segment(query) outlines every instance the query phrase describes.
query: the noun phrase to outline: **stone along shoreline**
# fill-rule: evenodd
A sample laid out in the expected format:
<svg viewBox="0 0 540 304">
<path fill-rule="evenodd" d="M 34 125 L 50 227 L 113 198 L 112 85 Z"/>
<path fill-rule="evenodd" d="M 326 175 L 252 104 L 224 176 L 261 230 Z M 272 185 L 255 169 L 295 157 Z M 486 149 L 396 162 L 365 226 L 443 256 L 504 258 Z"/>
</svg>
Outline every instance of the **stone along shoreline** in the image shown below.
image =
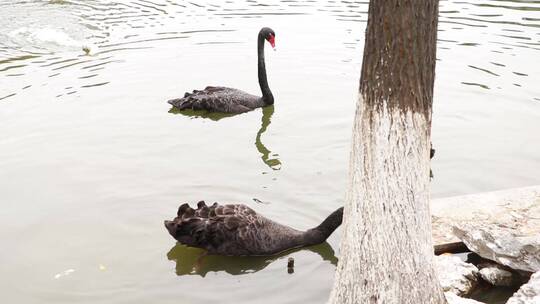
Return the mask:
<svg viewBox="0 0 540 304">
<path fill-rule="evenodd" d="M 436 257 L 436 263 L 439 277 L 449 303 L 482 303 L 477 301 L 460 297 L 470 294 L 479 283 L 485 283 L 495 286 L 523 286 L 508 300 L 507 304 L 540 304 L 540 185 L 535 186 L 431 200 L 431 205 L 435 250 L 437 254 L 445 252 L 473 252 L 475 257 L 471 263 L 462 261 L 459 257 L 443 254 Z"/>
</svg>

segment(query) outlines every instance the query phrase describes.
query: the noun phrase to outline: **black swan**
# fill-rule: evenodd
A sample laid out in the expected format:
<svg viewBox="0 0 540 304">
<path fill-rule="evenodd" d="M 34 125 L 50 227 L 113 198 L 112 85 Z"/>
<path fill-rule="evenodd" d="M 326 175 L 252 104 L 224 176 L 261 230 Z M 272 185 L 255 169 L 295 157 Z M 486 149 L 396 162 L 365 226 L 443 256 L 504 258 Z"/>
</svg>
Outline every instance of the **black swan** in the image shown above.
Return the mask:
<svg viewBox="0 0 540 304">
<path fill-rule="evenodd" d="M 180 205 L 177 216 L 174 220 L 164 222 L 169 233 L 180 243 L 188 246 L 206 249 L 208 254 L 234 256 L 264 256 L 277 254 L 290 249 L 314 245 L 324 242 L 342 222 L 343 212 L 343 206 L 331 214 L 318 226 L 303 232 L 275 222 L 257 213 L 246 205 L 240 204 L 234 204 L 220 205 L 216 203 L 208 207 L 203 200 L 197 204 L 197 210 L 193 209 L 187 204 Z"/>
<path fill-rule="evenodd" d="M 256 96 L 234 88 L 222 87 L 208 86 L 203 90 L 195 90 L 191 93 L 186 92 L 183 98 L 173 99 L 167 102 L 180 110 L 190 109 L 197 110 L 206 110 L 210 112 L 218 112 L 239 114 L 261 107 L 271 105 L 275 102 L 269 87 L 266 74 L 264 55 L 264 40 L 268 41 L 275 48 L 275 34 L 272 29 L 265 27 L 259 31 L 257 45 L 258 63 L 258 77 L 259 83 L 262 93 L 262 97 Z"/>
</svg>

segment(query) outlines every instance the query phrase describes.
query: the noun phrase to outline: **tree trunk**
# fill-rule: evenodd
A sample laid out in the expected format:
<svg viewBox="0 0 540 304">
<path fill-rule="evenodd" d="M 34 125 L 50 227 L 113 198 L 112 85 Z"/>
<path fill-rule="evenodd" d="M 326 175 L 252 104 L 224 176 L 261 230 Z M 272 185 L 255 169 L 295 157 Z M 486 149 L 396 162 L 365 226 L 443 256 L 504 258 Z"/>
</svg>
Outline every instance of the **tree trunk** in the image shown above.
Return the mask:
<svg viewBox="0 0 540 304">
<path fill-rule="evenodd" d="M 346 198 L 344 218 L 344 231 L 341 243 L 341 254 L 329 303 L 446 303 L 444 296 L 433 267 L 433 246 L 429 205 L 430 137 L 436 46 L 438 0 L 407 1 L 403 0 L 370 0 L 368 20 L 358 100 L 353 131 L 348 190 Z"/>
</svg>

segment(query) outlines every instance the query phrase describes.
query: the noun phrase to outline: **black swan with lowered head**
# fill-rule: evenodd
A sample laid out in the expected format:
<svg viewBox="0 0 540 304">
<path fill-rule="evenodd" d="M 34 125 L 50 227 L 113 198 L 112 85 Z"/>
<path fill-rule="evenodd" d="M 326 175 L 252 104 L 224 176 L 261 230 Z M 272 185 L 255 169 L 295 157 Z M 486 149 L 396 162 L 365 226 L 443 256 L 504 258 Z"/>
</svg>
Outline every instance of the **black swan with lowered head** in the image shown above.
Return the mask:
<svg viewBox="0 0 540 304">
<path fill-rule="evenodd" d="M 273 221 L 257 213 L 246 205 L 240 204 L 233 204 L 221 205 L 215 203 L 209 207 L 202 201 L 197 204 L 197 209 L 193 209 L 187 204 L 180 205 L 177 216 L 173 221 L 165 221 L 165 226 L 168 231 L 179 243 L 189 246 L 205 249 L 211 254 L 233 256 L 258 256 L 273 255 L 291 249 L 323 243 L 342 222 L 343 212 L 343 207 L 339 208 L 330 215 L 317 227 L 304 231 L 300 231 Z"/>
<path fill-rule="evenodd" d="M 275 102 L 269 87 L 267 79 L 264 56 L 264 40 L 268 41 L 275 48 L 275 32 L 271 29 L 266 27 L 261 29 L 258 35 L 257 47 L 258 61 L 258 77 L 259 83 L 262 93 L 262 97 L 256 96 L 234 88 L 222 87 L 208 86 L 203 90 L 195 90 L 191 93 L 186 92 L 183 98 L 173 99 L 167 102 L 180 110 L 190 109 L 197 110 L 205 110 L 212 112 L 234 113 L 234 114 L 246 112 L 261 107 L 271 105 Z"/>
</svg>

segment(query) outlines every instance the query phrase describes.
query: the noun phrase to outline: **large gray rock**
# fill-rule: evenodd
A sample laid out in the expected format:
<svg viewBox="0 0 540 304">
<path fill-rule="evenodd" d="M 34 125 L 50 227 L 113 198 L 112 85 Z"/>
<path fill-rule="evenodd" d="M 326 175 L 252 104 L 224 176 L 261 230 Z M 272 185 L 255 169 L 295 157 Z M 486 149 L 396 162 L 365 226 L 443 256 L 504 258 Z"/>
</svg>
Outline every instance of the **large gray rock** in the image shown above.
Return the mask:
<svg viewBox="0 0 540 304">
<path fill-rule="evenodd" d="M 496 262 L 512 269 L 530 272 L 540 271 L 540 235 L 536 235 L 527 237 L 519 237 L 513 229 L 498 226 L 494 224 L 480 223 L 461 223 L 453 225 L 453 233 L 466 244 L 469 249 L 482 257 Z"/>
<path fill-rule="evenodd" d="M 435 266 L 439 280 L 444 292 L 451 292 L 457 295 L 465 295 L 469 293 L 477 283 L 478 279 L 477 275 L 478 271 L 477 267 L 472 264 L 463 262 L 459 257 L 450 255 L 443 255 L 439 256 L 435 256 Z"/>
<path fill-rule="evenodd" d="M 509 271 L 496 267 L 488 267 L 480 269 L 479 274 L 482 279 L 490 284 L 494 286 L 504 286 L 509 287 L 514 285 L 513 274 Z"/>
<path fill-rule="evenodd" d="M 460 297 L 455 294 L 451 292 L 445 292 L 445 296 L 448 303 L 449 304 L 483 304 L 485 303 L 481 302 L 471 299 L 465 298 Z"/>
<path fill-rule="evenodd" d="M 502 226 L 510 228 L 518 235 L 525 236 L 529 236 L 540 235 L 540 185 L 528 187 L 511 189 L 437 199 L 431 200 L 431 210 L 433 222 L 433 236 L 435 245 L 456 242 L 460 240 L 452 233 L 452 228 L 455 223 L 496 223 Z"/>
<path fill-rule="evenodd" d="M 524 285 L 522 285 L 520 289 L 508 300 L 506 304 L 540 304 L 540 272 L 536 272 L 536 273 L 532 275 L 528 283 Z"/>
<path fill-rule="evenodd" d="M 505 287 L 519 286 L 527 281 L 527 280 L 524 281 L 520 274 L 516 273 L 512 271 L 508 268 L 493 262 L 486 262 L 476 265 L 479 269 L 479 276 L 485 281 L 494 286 Z"/>
</svg>

